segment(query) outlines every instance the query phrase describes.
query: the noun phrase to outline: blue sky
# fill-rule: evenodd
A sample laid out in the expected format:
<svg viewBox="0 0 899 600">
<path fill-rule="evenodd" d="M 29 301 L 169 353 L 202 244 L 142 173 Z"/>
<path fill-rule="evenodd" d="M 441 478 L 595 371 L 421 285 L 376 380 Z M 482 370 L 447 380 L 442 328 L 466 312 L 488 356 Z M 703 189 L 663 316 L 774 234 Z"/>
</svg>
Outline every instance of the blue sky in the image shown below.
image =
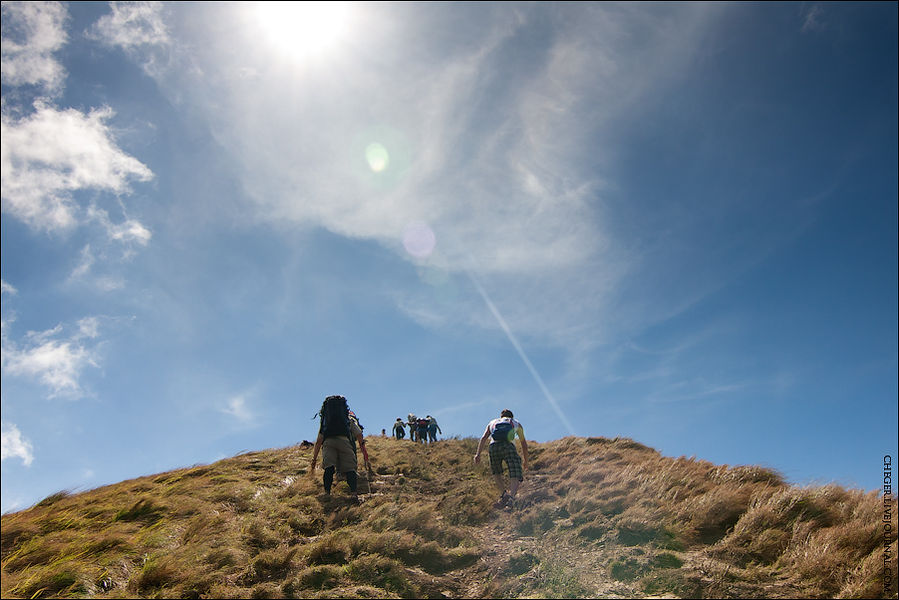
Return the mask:
<svg viewBox="0 0 899 600">
<path fill-rule="evenodd" d="M 692 456 L 722 464 L 759 464 L 779 470 L 791 482 L 878 488 L 883 454 L 897 454 L 897 13 L 896 3 L 393 4 L 3 3 L 2 30 L 2 511 L 21 509 L 60 489 L 79 490 L 315 437 L 313 415 L 326 395 L 345 394 L 371 434 L 410 412 L 434 414 L 446 435 L 477 436 L 501 408 L 512 408 L 533 441 L 571 436 L 629 436 L 670 456 Z"/>
</svg>

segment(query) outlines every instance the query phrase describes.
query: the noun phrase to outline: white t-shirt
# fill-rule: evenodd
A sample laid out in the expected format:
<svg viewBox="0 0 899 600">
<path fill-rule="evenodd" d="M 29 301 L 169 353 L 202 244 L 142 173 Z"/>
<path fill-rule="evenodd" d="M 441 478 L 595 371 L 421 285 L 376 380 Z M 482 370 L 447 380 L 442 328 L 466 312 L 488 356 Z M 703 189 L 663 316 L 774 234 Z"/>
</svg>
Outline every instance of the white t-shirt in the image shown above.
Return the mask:
<svg viewBox="0 0 899 600">
<path fill-rule="evenodd" d="M 488 429 L 491 435 L 490 440 L 490 444 L 498 442 L 492 436 L 496 428 L 497 424 L 506 422 L 507 423 L 511 423 L 513 427 L 513 432 L 509 439 L 509 443 L 513 441 L 515 436 L 522 427 L 520 423 L 513 418 L 505 417 L 501 417 L 491 421 L 488 425 Z"/>
</svg>

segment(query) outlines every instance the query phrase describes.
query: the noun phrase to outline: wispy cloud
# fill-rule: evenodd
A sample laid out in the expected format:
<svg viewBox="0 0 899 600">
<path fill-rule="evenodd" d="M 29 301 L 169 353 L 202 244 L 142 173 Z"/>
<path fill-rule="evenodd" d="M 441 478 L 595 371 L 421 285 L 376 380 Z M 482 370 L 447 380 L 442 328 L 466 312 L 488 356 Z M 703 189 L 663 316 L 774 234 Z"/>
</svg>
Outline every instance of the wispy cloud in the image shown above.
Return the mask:
<svg viewBox="0 0 899 600">
<path fill-rule="evenodd" d="M 802 26 L 801 29 L 802 33 L 817 32 L 824 30 L 825 26 L 824 21 L 824 9 L 821 4 L 815 3 L 808 5 L 804 5 L 801 9 Z"/>
<path fill-rule="evenodd" d="M 21 341 L 15 341 L 9 338 L 9 323 L 4 319 L 2 335 L 2 371 L 4 377 L 22 377 L 36 380 L 50 389 L 50 397 L 62 396 L 79 397 L 85 394 L 80 382 L 81 374 L 87 367 L 99 367 L 99 360 L 96 348 L 89 344 L 99 336 L 97 318 L 87 318 L 79 321 L 72 332 L 66 334 L 62 325 L 40 332 L 28 332 Z"/>
<path fill-rule="evenodd" d="M 11 86 L 33 85 L 39 87 L 46 93 L 56 93 L 63 87 L 66 72 L 53 55 L 58 50 L 67 42 L 67 35 L 64 28 L 69 15 L 64 6 L 57 2 L 3 2 L 2 7 L 2 60 L 0 70 L 4 84 Z"/>
<path fill-rule="evenodd" d="M 691 5 L 664 12 L 654 8 L 589 5 L 583 9 L 558 11 L 546 4 L 500 10 L 488 5 L 469 8 L 485 13 L 463 44 L 433 42 L 430 53 L 413 52 L 414 39 L 391 37 L 389 25 L 358 30 L 355 41 L 323 59 L 321 67 L 302 70 L 278 57 L 251 52 L 238 55 L 228 50 L 246 31 L 223 10 L 215 16 L 221 39 L 205 40 L 204 50 L 173 64 L 191 65 L 159 77 L 163 89 L 189 89 L 185 102 L 200 107 L 222 145 L 231 152 L 258 219 L 297 227 L 320 226 L 343 236 L 376 240 L 417 265 L 463 279 L 469 269 L 479 276 L 513 332 L 525 343 L 532 339 L 567 347 L 577 340 L 599 340 L 619 321 L 610 313 L 620 282 L 637 260 L 609 226 L 602 194 L 608 183 L 602 165 L 614 149 L 602 143 L 607 128 L 661 86 L 690 60 L 700 31 L 714 10 Z M 433 289 L 395 291 L 398 304 L 423 323 L 496 328 L 496 322 L 476 297 L 449 305 L 433 305 Z M 409 19 L 413 30 L 440 32 L 439 16 L 407 9 L 401 5 L 360 5 L 364 22 L 379 23 Z M 430 252 L 410 252 L 406 237 L 410 227 L 427 227 L 434 234 Z M 374 164 L 365 152 L 376 144 L 380 155 Z M 547 53 L 529 53 L 534 46 L 550 46 Z M 250 80 L 238 74 L 250 71 L 257 75 Z M 398 55 L 403 57 L 403 69 L 396 68 Z"/>
<path fill-rule="evenodd" d="M 80 254 L 80 260 L 69 276 L 70 281 L 82 279 L 84 277 L 90 272 L 96 260 L 90 244 L 87 244 L 82 250 Z"/>
<path fill-rule="evenodd" d="M 120 48 L 140 64 L 146 72 L 152 75 L 163 69 L 167 61 L 166 49 L 172 42 L 164 19 L 165 4 L 161 2 L 109 2 L 111 13 L 100 18 L 86 33 L 87 37 L 107 46 Z"/>
<path fill-rule="evenodd" d="M 225 406 L 221 408 L 221 411 L 234 418 L 242 424 L 247 425 L 252 424 L 255 420 L 255 415 L 248 405 L 247 398 L 243 395 L 236 395 L 228 399 Z"/>
<path fill-rule="evenodd" d="M 13 286 L 8 283 L 4 280 L 0 280 L 0 293 L 4 294 L 15 295 L 18 293 L 18 290 Z"/>
<path fill-rule="evenodd" d="M 3 423 L 0 433 L 0 461 L 4 461 L 10 458 L 20 458 L 26 467 L 31 465 L 34 459 L 32 443 L 22 435 L 16 425 L 7 423 Z"/>
<path fill-rule="evenodd" d="M 734 382 L 726 383 L 709 381 L 701 377 L 688 380 L 680 380 L 671 382 L 657 389 L 646 400 L 655 403 L 684 403 L 718 397 L 733 399 L 735 394 L 757 385 L 757 382 Z"/>
<path fill-rule="evenodd" d="M 169 43 L 169 35 L 161 14 L 163 6 L 161 2 L 109 2 L 111 13 L 100 18 L 91 29 L 91 36 L 106 44 L 127 49 L 142 46 Z"/>
<path fill-rule="evenodd" d="M 106 123 L 113 113 L 109 108 L 98 109 L 85 114 L 73 109 L 60 110 L 39 101 L 32 115 L 19 119 L 3 114 L 2 119 L 2 166 L 4 174 L 2 185 L 3 210 L 35 228 L 49 231 L 74 227 L 79 221 L 79 209 L 71 194 L 79 190 L 91 189 L 121 194 L 128 193 L 130 180 L 147 181 L 154 175 L 144 164 L 121 150 L 116 144 Z"/>
</svg>

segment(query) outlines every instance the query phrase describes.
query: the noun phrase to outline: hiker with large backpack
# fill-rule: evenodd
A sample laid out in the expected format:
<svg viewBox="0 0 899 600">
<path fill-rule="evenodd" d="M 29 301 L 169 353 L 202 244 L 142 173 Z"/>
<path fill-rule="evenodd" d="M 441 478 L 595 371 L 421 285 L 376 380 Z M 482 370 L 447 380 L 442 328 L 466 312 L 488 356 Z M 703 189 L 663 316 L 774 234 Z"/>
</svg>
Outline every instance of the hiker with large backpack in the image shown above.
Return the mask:
<svg viewBox="0 0 899 600">
<path fill-rule="evenodd" d="M 343 474 L 352 493 L 356 494 L 358 481 L 357 472 L 356 441 L 362 451 L 366 468 L 371 471 L 370 463 L 363 436 L 361 424 L 355 414 L 348 407 L 346 398 L 342 396 L 327 396 L 317 416 L 321 419 L 319 433 L 313 449 L 313 455 L 309 472 L 310 477 L 314 476 L 315 468 L 320 449 L 322 453 L 323 481 L 325 494 L 329 497 L 336 472 Z"/>
<path fill-rule="evenodd" d="M 405 437 L 405 424 L 399 416 L 393 426 L 393 432 L 395 439 L 400 440 Z"/>
<path fill-rule="evenodd" d="M 495 482 L 502 494 L 495 506 L 498 508 L 512 505 L 523 478 L 524 472 L 527 468 L 528 453 L 527 444 L 522 425 L 513 418 L 513 414 L 511 410 L 506 409 L 501 412 L 501 417 L 490 421 L 479 443 L 474 459 L 475 464 L 480 463 L 480 456 L 484 446 L 489 441 L 489 454 L 491 470 Z M 509 491 L 507 491 L 503 474 L 503 461 L 507 465 L 510 482 Z M 514 442 L 516 436 L 520 439 L 522 454 L 518 454 Z"/>
</svg>

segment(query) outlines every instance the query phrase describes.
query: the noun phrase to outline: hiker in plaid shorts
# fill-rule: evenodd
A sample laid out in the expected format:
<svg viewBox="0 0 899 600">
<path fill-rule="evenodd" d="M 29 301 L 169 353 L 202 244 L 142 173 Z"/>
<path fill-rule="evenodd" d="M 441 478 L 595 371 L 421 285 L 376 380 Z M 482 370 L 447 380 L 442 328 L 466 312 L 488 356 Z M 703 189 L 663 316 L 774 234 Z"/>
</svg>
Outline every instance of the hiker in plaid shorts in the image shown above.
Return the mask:
<svg viewBox="0 0 899 600">
<path fill-rule="evenodd" d="M 501 417 L 490 421 L 480 441 L 473 461 L 477 464 L 480 462 L 480 456 L 484 446 L 489 439 L 489 455 L 492 474 L 497 485 L 501 492 L 501 497 L 495 506 L 498 508 L 512 505 L 527 467 L 527 444 L 521 424 L 513 418 L 513 414 L 511 410 L 506 409 L 501 412 Z M 503 471 L 503 461 L 507 465 L 510 481 L 509 489 L 507 492 Z M 516 436 L 520 439 L 522 452 L 520 457 L 513 442 Z"/>
</svg>

